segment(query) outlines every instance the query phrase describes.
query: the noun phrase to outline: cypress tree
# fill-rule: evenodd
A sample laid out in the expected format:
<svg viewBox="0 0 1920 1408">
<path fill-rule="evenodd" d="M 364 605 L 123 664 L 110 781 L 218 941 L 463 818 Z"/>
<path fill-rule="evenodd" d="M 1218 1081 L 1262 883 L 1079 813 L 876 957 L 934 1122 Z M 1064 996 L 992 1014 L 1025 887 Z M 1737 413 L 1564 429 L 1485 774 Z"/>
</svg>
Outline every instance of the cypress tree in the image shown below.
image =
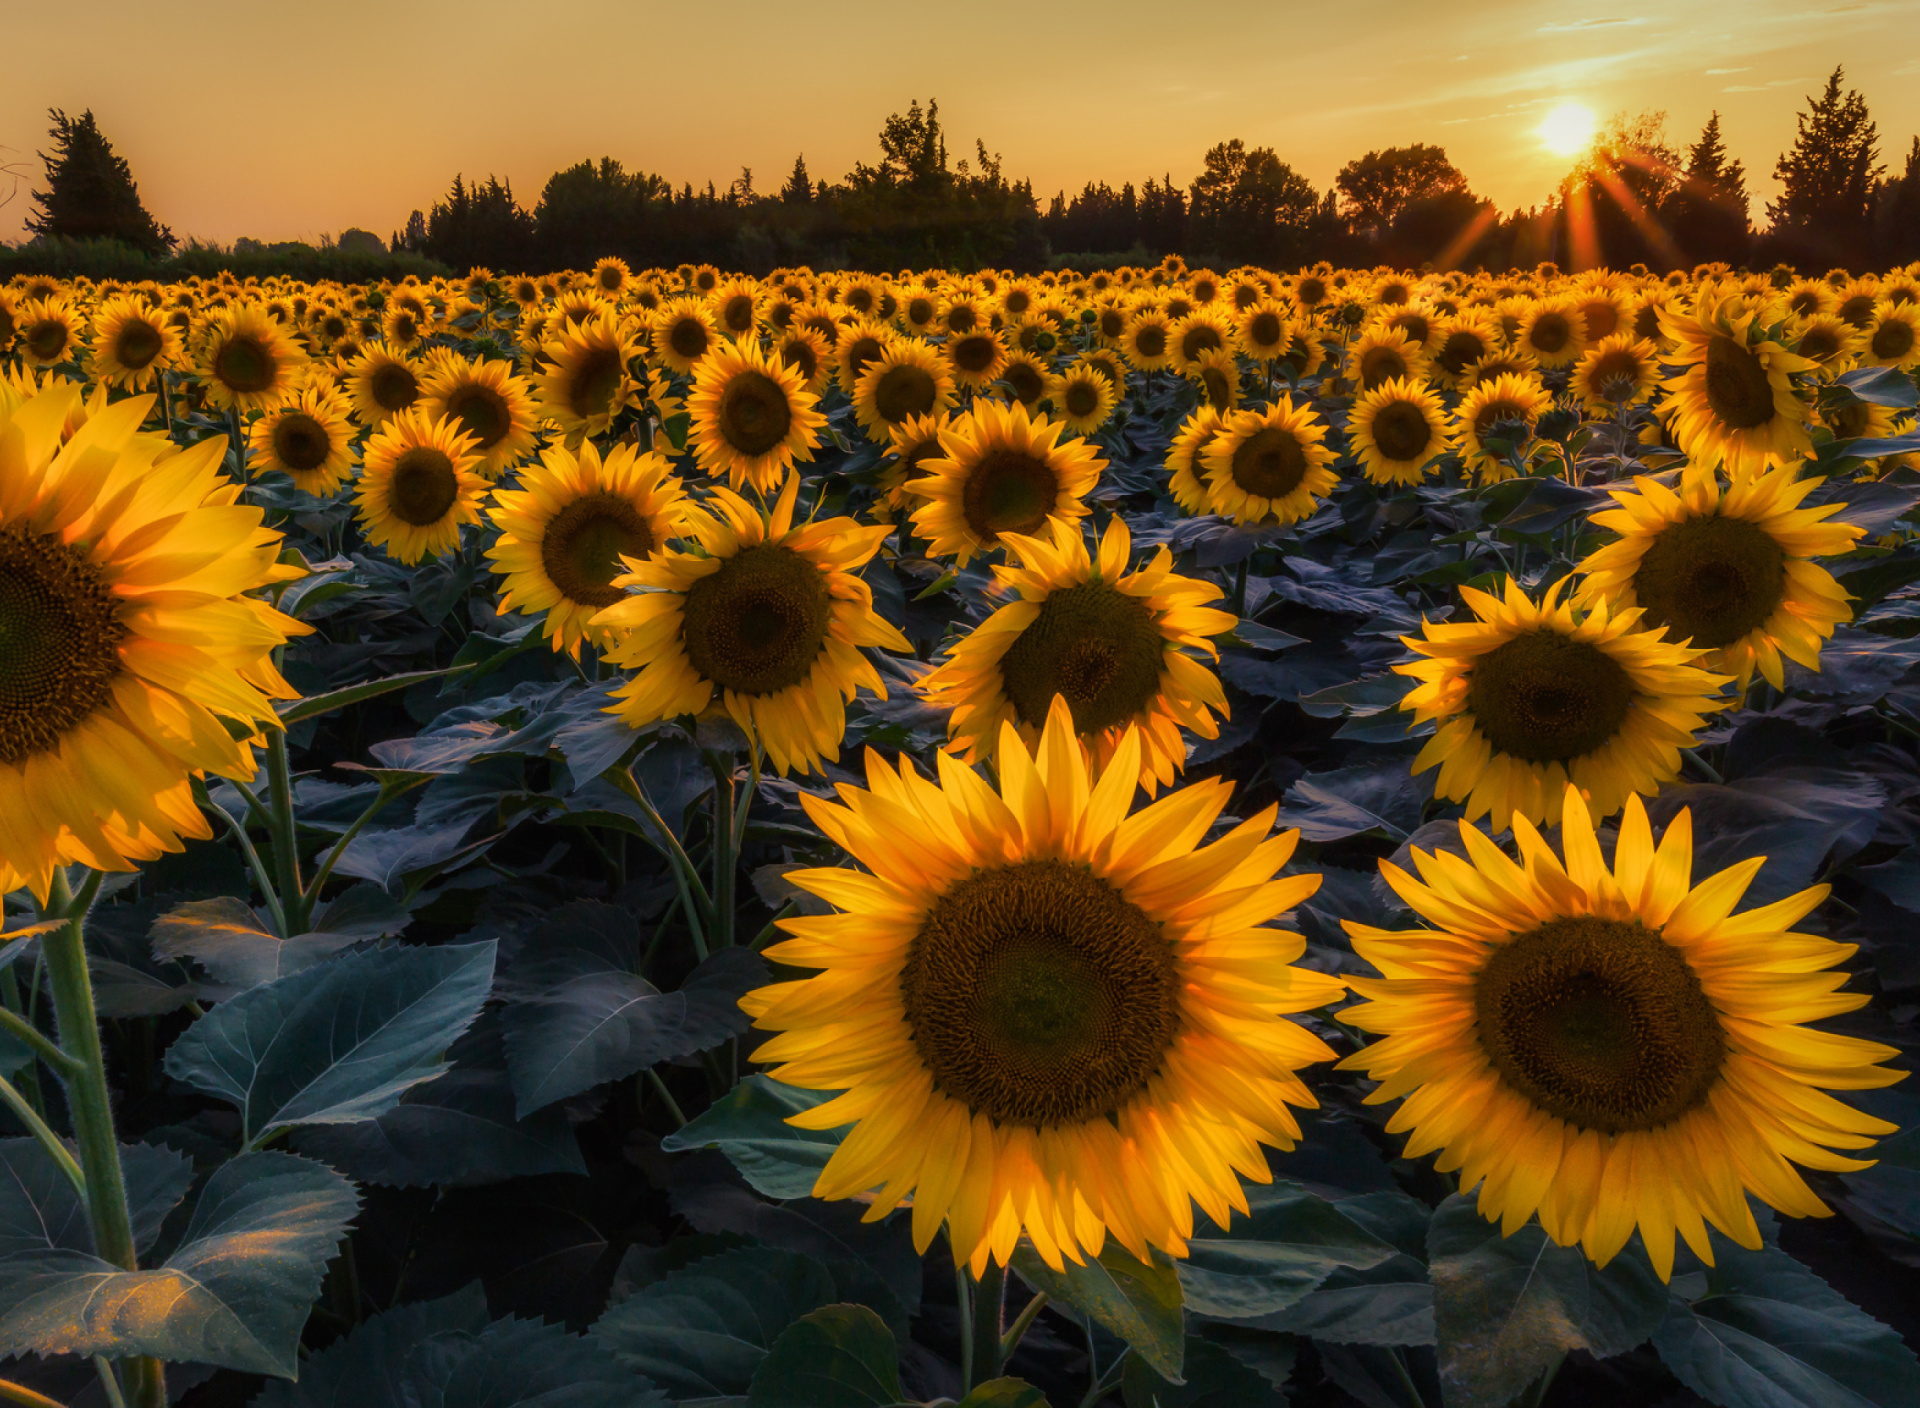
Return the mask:
<svg viewBox="0 0 1920 1408">
<path fill-rule="evenodd" d="M 100 130 L 90 109 L 74 120 L 61 109 L 50 109 L 52 152 L 39 154 L 46 167 L 48 189 L 31 193 L 41 212 L 27 220 L 27 227 L 34 235 L 76 239 L 114 239 L 157 257 L 171 251 L 178 241 L 143 206 L 126 160 L 118 156 Z"/>
<path fill-rule="evenodd" d="M 1841 91 L 1843 69 L 1837 65 L 1820 98 L 1810 98 L 1808 110 L 1798 115 L 1798 131 L 1792 148 L 1781 156 L 1774 171 L 1784 188 L 1780 199 L 1767 205 L 1775 235 L 1792 250 L 1859 266 L 1868 263 L 1871 209 L 1876 180 L 1885 169 L 1878 163 L 1877 129 L 1858 90 Z"/>
</svg>

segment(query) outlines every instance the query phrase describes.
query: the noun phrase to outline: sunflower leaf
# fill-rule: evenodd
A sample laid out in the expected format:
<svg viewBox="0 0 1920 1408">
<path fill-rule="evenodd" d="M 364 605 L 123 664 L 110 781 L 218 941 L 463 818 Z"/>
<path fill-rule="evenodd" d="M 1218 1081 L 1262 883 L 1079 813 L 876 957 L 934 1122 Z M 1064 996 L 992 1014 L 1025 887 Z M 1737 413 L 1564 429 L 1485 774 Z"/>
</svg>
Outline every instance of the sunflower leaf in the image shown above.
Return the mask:
<svg viewBox="0 0 1920 1408">
<path fill-rule="evenodd" d="M 661 1150 L 674 1154 L 704 1147 L 719 1147 L 752 1187 L 764 1196 L 781 1200 L 809 1196 L 817 1179 L 845 1135 L 845 1129 L 824 1132 L 802 1129 L 786 1122 L 790 1117 L 832 1098 L 832 1092 L 816 1092 L 782 1084 L 765 1075 L 753 1075 L 678 1131 L 661 1140 Z"/>
<path fill-rule="evenodd" d="M 1191 1336 L 1184 1346 L 1184 1379 L 1169 1381 L 1138 1354 L 1128 1360 L 1122 1384 L 1126 1408 L 1282 1408 L 1288 1400 L 1265 1376 L 1223 1347 Z"/>
<path fill-rule="evenodd" d="M 1251 1216 L 1221 1235 L 1192 1237 L 1188 1259 L 1180 1264 L 1179 1275 L 1187 1308 L 1198 1314 L 1221 1319 L 1251 1319 L 1282 1311 L 1313 1291 L 1338 1267 L 1365 1269 L 1383 1264 L 1398 1255 L 1394 1246 L 1345 1214 L 1338 1206 L 1293 1183 L 1278 1181 L 1247 1190 Z"/>
<path fill-rule="evenodd" d="M 1152 1264 L 1142 1264 L 1111 1240 L 1099 1257 L 1082 1264 L 1067 1260 L 1062 1271 L 1052 1270 L 1029 1245 L 1021 1245 L 1013 1255 L 1011 1267 L 1032 1289 L 1046 1293 L 1056 1303 L 1074 1308 L 1125 1341 L 1164 1380 L 1180 1382 L 1186 1336 L 1181 1279 L 1172 1260 L 1156 1250 Z"/>
</svg>

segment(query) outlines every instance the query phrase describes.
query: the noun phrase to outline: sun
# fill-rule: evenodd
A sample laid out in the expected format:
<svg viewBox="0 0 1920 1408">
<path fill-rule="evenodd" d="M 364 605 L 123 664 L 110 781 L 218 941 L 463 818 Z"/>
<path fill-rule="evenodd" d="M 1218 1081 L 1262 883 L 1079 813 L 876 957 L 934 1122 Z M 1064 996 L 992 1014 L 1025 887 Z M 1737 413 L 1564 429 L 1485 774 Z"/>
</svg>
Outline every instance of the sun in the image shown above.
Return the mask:
<svg viewBox="0 0 1920 1408">
<path fill-rule="evenodd" d="M 1591 142 L 1598 125 L 1593 111 L 1583 104 L 1569 101 L 1559 104 L 1547 113 L 1536 130 L 1546 150 L 1557 156 L 1573 156 L 1585 149 Z"/>
</svg>

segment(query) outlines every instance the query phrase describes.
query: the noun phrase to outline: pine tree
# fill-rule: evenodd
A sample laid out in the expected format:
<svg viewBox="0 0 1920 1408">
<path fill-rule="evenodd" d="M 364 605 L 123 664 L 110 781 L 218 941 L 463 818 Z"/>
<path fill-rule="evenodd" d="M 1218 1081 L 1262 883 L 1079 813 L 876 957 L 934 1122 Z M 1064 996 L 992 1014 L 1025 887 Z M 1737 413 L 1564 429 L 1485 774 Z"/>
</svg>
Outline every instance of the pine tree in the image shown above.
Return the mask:
<svg viewBox="0 0 1920 1408">
<path fill-rule="evenodd" d="M 1920 258 L 1920 136 L 1915 136 L 1908 152 L 1902 177 L 1886 184 L 1875 218 L 1880 236 L 1880 263 L 1889 265 L 1905 263 Z"/>
<path fill-rule="evenodd" d="M 804 154 L 797 155 L 790 177 L 780 193 L 781 200 L 789 204 L 811 203 L 812 197 L 812 184 L 804 159 Z"/>
<path fill-rule="evenodd" d="M 1775 234 L 1789 246 L 1814 256 L 1863 265 L 1868 259 L 1871 206 L 1875 182 L 1885 169 L 1878 161 L 1877 130 L 1858 90 L 1841 91 L 1843 69 L 1837 65 L 1820 98 L 1809 98 L 1809 109 L 1798 116 L 1798 131 L 1793 147 L 1781 156 L 1774 171 L 1784 188 L 1780 199 L 1767 205 Z"/>
<path fill-rule="evenodd" d="M 79 119 L 71 119 L 61 109 L 49 109 L 53 153 L 38 153 L 47 170 L 48 190 L 31 193 L 42 213 L 28 218 L 26 226 L 34 235 L 57 238 L 118 240 L 154 257 L 170 252 L 178 241 L 143 206 L 126 160 L 116 155 L 88 109 Z"/>
<path fill-rule="evenodd" d="M 1668 227 L 1684 256 L 1695 263 L 1711 261 L 1742 263 L 1751 237 L 1744 163 L 1728 157 L 1717 111 L 1712 113 L 1698 141 L 1689 148 L 1684 176 L 1664 212 Z"/>
</svg>

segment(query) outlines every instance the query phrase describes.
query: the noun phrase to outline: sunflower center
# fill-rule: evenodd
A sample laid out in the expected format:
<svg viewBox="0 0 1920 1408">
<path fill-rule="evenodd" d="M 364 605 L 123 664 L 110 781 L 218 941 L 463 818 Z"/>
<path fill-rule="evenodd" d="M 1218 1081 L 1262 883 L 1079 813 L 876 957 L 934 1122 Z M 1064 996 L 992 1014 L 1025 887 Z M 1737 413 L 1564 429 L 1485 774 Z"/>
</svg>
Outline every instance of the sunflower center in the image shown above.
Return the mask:
<svg viewBox="0 0 1920 1408">
<path fill-rule="evenodd" d="M 675 354 L 685 360 L 692 361 L 704 356 L 708 348 L 709 337 L 704 324 L 696 318 L 688 317 L 676 321 L 669 332 L 668 343 Z"/>
<path fill-rule="evenodd" d="M 846 363 L 849 374 L 848 385 L 853 385 L 869 364 L 878 359 L 885 350 L 880 340 L 872 335 L 862 335 L 853 341 L 846 351 Z"/>
<path fill-rule="evenodd" d="M 120 332 L 113 350 L 115 359 L 124 367 L 138 372 L 148 366 L 160 352 L 163 344 L 161 333 L 149 323 L 135 321 L 125 326 Z"/>
<path fill-rule="evenodd" d="M 1038 617 L 1009 645 L 1000 662 L 1003 687 L 1021 722 L 1036 727 L 1044 722 L 1056 694 L 1066 697 L 1077 730 L 1086 734 L 1116 727 L 1144 712 L 1159 690 L 1166 645 L 1149 608 L 1139 599 L 1103 582 L 1092 581 L 1052 592 L 1040 605 Z"/>
<path fill-rule="evenodd" d="M 933 409 L 937 398 L 938 388 L 934 378 L 923 368 L 916 365 L 904 364 L 890 367 L 879 377 L 875 390 L 874 407 L 882 420 L 896 425 L 915 415 L 929 414 Z"/>
<path fill-rule="evenodd" d="M 754 321 L 754 303 L 751 296 L 737 293 L 722 304 L 721 315 L 723 323 L 731 332 L 743 332 L 752 328 Z"/>
<path fill-rule="evenodd" d="M 818 359 L 811 345 L 803 339 L 796 338 L 783 344 L 779 350 L 779 355 L 782 365 L 796 371 L 803 380 L 810 383 L 818 371 Z"/>
<path fill-rule="evenodd" d="M 962 337 L 951 348 L 951 357 L 956 367 L 968 373 L 981 373 L 991 366 L 995 358 L 995 346 L 991 338 L 983 335 Z"/>
<path fill-rule="evenodd" d="M 1183 356 L 1189 360 L 1195 359 L 1203 352 L 1218 349 L 1224 345 L 1219 330 L 1207 324 L 1198 324 L 1185 330 L 1181 338 L 1181 349 Z"/>
<path fill-rule="evenodd" d="M 1298 439 L 1286 429 L 1270 426 L 1255 433 L 1235 448 L 1229 469 L 1235 484 L 1249 495 L 1278 500 L 1291 493 L 1303 480 L 1310 467 Z"/>
<path fill-rule="evenodd" d="M 948 310 L 945 321 L 950 330 L 958 334 L 970 333 L 978 323 L 975 310 L 968 304 L 957 304 Z"/>
<path fill-rule="evenodd" d="M 1096 413 L 1099 408 L 1100 396 L 1098 387 L 1086 381 L 1076 380 L 1067 385 L 1064 394 L 1064 408 L 1067 414 L 1077 419 L 1083 419 Z"/>
<path fill-rule="evenodd" d="M 1634 693 L 1632 682 L 1621 665 L 1593 645 L 1544 629 L 1515 637 L 1485 655 L 1469 672 L 1467 705 L 1477 727 L 1497 751 L 1534 762 L 1563 762 L 1592 753 L 1615 737 L 1628 716 Z"/>
<path fill-rule="evenodd" d="M 645 558 L 655 546 L 647 520 L 630 501 L 602 490 L 567 503 L 551 520 L 541 542 L 542 565 L 549 579 L 560 592 L 574 602 L 601 608 L 621 601 L 624 593 L 610 583 L 622 570 L 621 557 Z"/>
<path fill-rule="evenodd" d="M 1874 297 L 1869 294 L 1856 294 L 1843 301 L 1837 311 L 1841 318 L 1856 327 L 1866 327 L 1872 320 Z"/>
<path fill-rule="evenodd" d="M 316 418 L 304 412 L 294 412 L 281 417 L 274 425 L 271 442 L 274 457 L 289 471 L 305 472 L 319 469 L 331 454 L 332 442 L 326 427 Z"/>
<path fill-rule="evenodd" d="M 1045 379 L 1037 368 L 1030 363 L 1016 360 L 1007 367 L 1004 379 L 1016 398 L 1024 403 L 1031 403 L 1038 400 L 1045 390 Z"/>
<path fill-rule="evenodd" d="M 1764 625 L 1778 607 L 1785 592 L 1785 554 L 1777 542 L 1756 523 L 1722 516 L 1686 519 L 1662 530 L 1646 551 L 1633 579 L 1635 595 L 1645 609 L 1644 622 L 1649 626 L 1668 626 L 1670 640 L 1691 640 L 1694 647 L 1720 648 Z"/>
<path fill-rule="evenodd" d="M 1254 315 L 1247 324 L 1247 334 L 1254 344 L 1263 348 L 1275 347 L 1280 343 L 1284 329 L 1279 317 L 1272 312 L 1264 311 Z"/>
<path fill-rule="evenodd" d="M 1363 389 L 1372 390 L 1390 380 L 1407 378 L 1409 370 L 1408 365 L 1397 349 L 1387 346 L 1371 348 L 1361 356 L 1360 370 Z"/>
<path fill-rule="evenodd" d="M 962 490 L 962 510 L 971 530 L 980 539 L 991 543 L 1003 532 L 1030 535 L 1043 525 L 1058 499 L 1059 483 L 1052 469 L 1042 460 L 1015 450 L 996 450 L 987 454 L 973 467 Z"/>
<path fill-rule="evenodd" d="M 724 562 L 719 571 L 697 580 L 687 593 L 684 609 L 684 648 L 696 672 L 739 695 L 768 695 L 805 682 L 824 647 L 831 618 L 830 595 L 825 577 L 810 561 L 787 547 L 763 544 L 745 549 Z"/>
<path fill-rule="evenodd" d="M 1483 339 L 1477 333 L 1462 330 L 1451 333 L 1442 343 L 1436 359 L 1447 372 L 1453 375 L 1460 375 L 1467 366 L 1484 355 L 1487 350 Z"/>
<path fill-rule="evenodd" d="M 1231 407 L 1233 400 L 1233 388 L 1224 372 L 1214 366 L 1202 369 L 1200 379 L 1208 404 L 1217 410 L 1225 410 Z"/>
<path fill-rule="evenodd" d="M 1426 453 L 1435 433 L 1420 407 L 1403 401 L 1395 401 L 1382 408 L 1374 417 L 1371 432 L 1377 448 L 1385 458 L 1399 462 L 1411 462 Z"/>
<path fill-rule="evenodd" d="M 1102 309 L 1098 316 L 1097 323 L 1101 335 L 1109 339 L 1118 339 L 1124 331 L 1124 317 L 1117 309 Z"/>
<path fill-rule="evenodd" d="M 1826 362 L 1840 351 L 1840 342 L 1830 327 L 1818 326 L 1808 330 L 1802 337 L 1797 348 L 1800 355 L 1816 361 Z"/>
<path fill-rule="evenodd" d="M 1052 859 L 1025 861 L 975 873 L 936 900 L 910 948 L 901 979 L 905 1011 L 920 1056 L 941 1092 L 1001 1124 L 1042 1128 L 1111 1116 L 1147 1086 L 1180 1028 L 1179 976 L 1176 958 L 1156 922 L 1085 866 Z"/>
<path fill-rule="evenodd" d="M 232 391 L 244 394 L 265 391 L 275 383 L 276 363 L 269 349 L 253 337 L 237 337 L 226 343 L 215 356 L 212 369 L 216 377 Z"/>
<path fill-rule="evenodd" d="M 1654 931 L 1635 923 L 1587 917 L 1558 918 L 1497 948 L 1475 982 L 1475 1003 L 1479 1041 L 1500 1076 L 1526 1100 L 1577 1127 L 1615 1134 L 1664 1126 L 1703 1102 L 1717 1078 L 1726 1052 L 1719 1020 L 1683 955 Z"/>
<path fill-rule="evenodd" d="M 741 455 L 755 457 L 769 453 L 784 442 L 792 426 L 792 410 L 783 386 L 761 372 L 747 371 L 734 376 L 723 389 L 716 412 L 717 425 L 728 444 Z"/>
<path fill-rule="evenodd" d="M 1157 326 L 1148 326 L 1140 329 L 1135 336 L 1135 346 L 1140 355 L 1149 358 L 1158 358 L 1165 353 L 1167 342 L 1165 331 Z"/>
<path fill-rule="evenodd" d="M 67 348 L 69 337 L 67 326 L 55 319 L 48 319 L 31 325 L 23 340 L 33 357 L 44 362 L 49 362 L 59 357 Z"/>
<path fill-rule="evenodd" d="M 424 527 L 438 523 L 453 507 L 459 495 L 459 481 L 453 462 L 446 453 L 430 446 L 417 446 L 403 452 L 394 462 L 389 489 L 389 505 L 394 516 L 413 526 Z"/>
<path fill-rule="evenodd" d="M 503 397 L 493 389 L 484 385 L 468 384 L 457 388 L 447 397 L 447 413 L 458 420 L 463 429 L 477 439 L 481 450 L 490 450 L 503 439 L 511 428 L 511 413 Z"/>
<path fill-rule="evenodd" d="M 1873 333 L 1870 344 L 1871 354 L 1877 358 L 1896 360 L 1904 358 L 1913 350 L 1915 342 L 1915 330 L 1912 325 L 1902 320 L 1890 318 L 1880 324 Z"/>
<path fill-rule="evenodd" d="M 1705 367 L 1705 390 L 1709 406 L 1723 422 L 1735 429 L 1751 429 L 1765 424 L 1775 416 L 1774 392 L 1764 365 L 1758 356 L 1732 338 L 1716 334 L 1708 344 Z"/>
<path fill-rule="evenodd" d="M 49 536 L 29 537 L 16 532 L 0 532 L 0 764 L 17 765 L 32 755 L 54 749 L 60 738 L 106 702 L 121 665 L 117 648 L 127 632 L 117 616 L 115 600 L 98 570 L 79 552 Z"/>
<path fill-rule="evenodd" d="M 1581 310 L 1589 340 L 1597 342 L 1613 334 L 1619 325 L 1619 312 L 1611 302 L 1603 300 L 1581 306 Z"/>
<path fill-rule="evenodd" d="M 373 399 L 381 409 L 391 413 L 407 409 L 413 405 L 419 394 L 419 381 L 409 368 L 399 363 L 386 363 L 376 369 L 369 380 L 369 391 Z"/>
<path fill-rule="evenodd" d="M 1550 312 L 1541 315 L 1534 323 L 1528 334 L 1528 339 L 1532 346 L 1550 355 L 1558 352 L 1565 348 L 1571 339 L 1572 331 L 1568 319 L 1562 314 Z"/>
</svg>

